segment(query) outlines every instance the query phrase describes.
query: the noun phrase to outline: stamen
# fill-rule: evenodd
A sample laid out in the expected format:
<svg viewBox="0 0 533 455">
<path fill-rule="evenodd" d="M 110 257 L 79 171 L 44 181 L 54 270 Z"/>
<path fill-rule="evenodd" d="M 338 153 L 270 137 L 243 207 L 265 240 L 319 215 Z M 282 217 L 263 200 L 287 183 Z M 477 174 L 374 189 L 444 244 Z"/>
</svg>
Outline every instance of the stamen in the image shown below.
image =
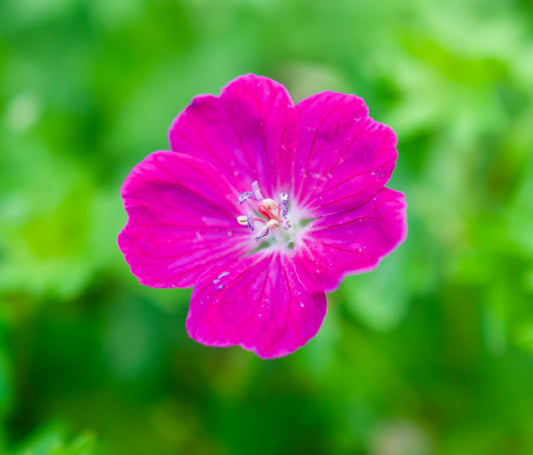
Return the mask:
<svg viewBox="0 0 533 455">
<path fill-rule="evenodd" d="M 247 226 L 253 232 L 255 228 L 253 218 L 253 213 L 250 211 L 247 216 L 242 215 L 237 217 L 237 220 L 239 224 Z"/>
<path fill-rule="evenodd" d="M 278 220 L 274 219 L 267 221 L 267 227 L 268 225 L 269 229 L 275 229 L 273 228 L 279 227 L 280 224 Z"/>
<path fill-rule="evenodd" d="M 260 201 L 264 198 L 261 192 L 257 181 L 254 181 L 252 184 L 252 192 L 254 197 L 256 201 Z"/>
<path fill-rule="evenodd" d="M 291 227 L 289 220 L 287 218 L 288 212 L 289 214 L 289 209 L 288 205 L 286 201 L 288 200 L 288 194 L 286 193 L 281 193 L 278 214 L 280 216 L 281 220 L 281 225 L 284 230 L 289 230 Z"/>
<path fill-rule="evenodd" d="M 252 197 L 261 203 L 256 205 L 256 209 L 263 218 L 254 218 L 254 211 L 249 211 L 247 215 L 238 216 L 237 220 L 239 224 L 247 226 L 252 231 L 256 231 L 256 240 L 260 240 L 269 235 L 270 230 L 281 227 L 285 230 L 291 230 L 291 225 L 287 217 L 289 210 L 287 193 L 280 193 L 278 202 L 270 198 L 264 198 L 262 194 L 257 181 L 252 182 L 252 191 L 242 192 L 239 197 L 239 205 Z M 258 221 L 262 226 L 257 233 L 255 228 Z"/>
<path fill-rule="evenodd" d="M 247 200 L 252 196 L 252 192 L 242 192 L 239 197 L 238 199 L 238 203 L 241 204 Z"/>
<path fill-rule="evenodd" d="M 273 211 L 277 210 L 278 206 L 278 204 L 273 200 L 269 198 L 265 198 L 267 199 L 263 199 L 262 204 L 263 205 L 271 211 Z"/>
<path fill-rule="evenodd" d="M 248 228 L 252 231 L 254 231 L 255 228 L 253 219 L 253 215 L 251 211 L 249 211 L 247 217 L 247 224 Z"/>
<path fill-rule="evenodd" d="M 280 214 L 282 218 L 286 217 L 289 211 L 289 209 L 288 205 L 286 201 L 282 199 L 280 202 L 279 206 L 280 208 Z"/>
<path fill-rule="evenodd" d="M 264 226 L 259 232 L 256 236 L 256 240 L 260 240 L 265 237 L 269 234 L 269 228 L 267 224 L 264 225 Z"/>
</svg>

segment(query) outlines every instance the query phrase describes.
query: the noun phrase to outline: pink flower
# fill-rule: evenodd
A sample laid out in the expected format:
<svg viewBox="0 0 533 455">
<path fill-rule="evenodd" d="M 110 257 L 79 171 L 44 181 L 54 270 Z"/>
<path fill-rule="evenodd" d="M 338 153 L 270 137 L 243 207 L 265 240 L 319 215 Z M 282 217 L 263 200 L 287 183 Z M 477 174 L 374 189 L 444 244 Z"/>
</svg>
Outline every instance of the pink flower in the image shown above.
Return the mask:
<svg viewBox="0 0 533 455">
<path fill-rule="evenodd" d="M 281 357 L 295 351 L 316 334 L 326 313 L 326 292 L 336 289 L 346 274 L 366 272 L 376 267 L 381 258 L 397 247 L 406 237 L 406 206 L 403 194 L 384 187 L 393 172 L 397 155 L 395 134 L 392 129 L 371 119 L 362 98 L 328 91 L 316 94 L 294 105 L 283 85 L 267 78 L 249 74 L 231 81 L 218 96 L 200 95 L 174 120 L 169 132 L 171 151 L 156 151 L 136 165 L 122 186 L 122 195 L 129 218 L 117 241 L 133 273 L 143 285 L 161 288 L 194 286 L 186 327 L 191 338 L 207 345 L 221 347 L 239 345 L 263 358 Z"/>
</svg>

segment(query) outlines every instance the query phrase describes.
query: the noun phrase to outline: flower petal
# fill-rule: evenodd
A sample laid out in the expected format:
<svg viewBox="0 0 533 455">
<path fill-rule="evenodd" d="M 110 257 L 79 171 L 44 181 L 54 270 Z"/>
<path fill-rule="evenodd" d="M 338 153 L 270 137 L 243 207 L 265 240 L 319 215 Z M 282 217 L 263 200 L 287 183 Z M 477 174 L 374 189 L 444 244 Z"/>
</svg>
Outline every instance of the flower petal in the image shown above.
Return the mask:
<svg viewBox="0 0 533 455">
<path fill-rule="evenodd" d="M 385 188 L 367 203 L 356 209 L 316 219 L 309 225 L 309 230 L 304 234 L 301 245 L 295 252 L 294 262 L 297 275 L 304 286 L 310 293 L 336 290 L 345 274 L 366 272 L 376 267 L 381 259 L 403 242 L 407 234 L 406 213 L 406 206 L 404 194 Z"/>
<path fill-rule="evenodd" d="M 356 96 L 332 92 L 323 92 L 303 100 L 296 106 L 299 116 L 299 138 L 294 167 L 295 177 L 295 192 L 299 205 L 302 209 L 311 208 L 314 215 L 328 214 L 360 206 L 372 198 L 388 181 L 393 171 L 397 155 L 396 146 L 397 141 L 395 133 L 390 127 L 376 122 L 368 116 L 368 109 L 362 99 Z"/>
<path fill-rule="evenodd" d="M 236 197 L 224 180 L 210 164 L 191 156 L 173 152 L 160 151 L 153 153 L 137 164 L 123 184 L 121 192 L 129 219 L 118 238 L 118 244 L 133 273 L 143 285 L 155 287 L 190 287 L 205 268 L 222 259 L 231 260 L 251 249 L 249 232 L 237 223 L 236 216 L 242 215 L 236 206 Z"/>
<path fill-rule="evenodd" d="M 207 345 L 219 347 L 239 345 L 245 349 L 253 351 L 262 358 L 272 358 L 287 355 L 302 346 L 317 333 L 326 312 L 326 298 L 324 293 L 308 294 L 297 279 L 291 259 L 277 252 L 268 254 L 259 252 L 221 268 L 214 269 L 204 276 L 194 288 L 186 325 L 189 334 L 194 340 Z"/>
<path fill-rule="evenodd" d="M 296 110 L 286 89 L 280 84 L 265 77 L 249 74 L 240 77 L 229 83 L 221 92 L 220 96 L 202 95 L 194 98 L 191 104 L 176 118 L 169 131 L 169 138 L 172 150 L 186 153 L 212 162 L 228 181 L 246 191 L 250 189 L 254 181 L 258 181 L 261 189 L 265 190 L 265 197 L 272 197 L 279 189 L 280 182 L 289 182 L 297 136 L 297 117 Z"/>
</svg>

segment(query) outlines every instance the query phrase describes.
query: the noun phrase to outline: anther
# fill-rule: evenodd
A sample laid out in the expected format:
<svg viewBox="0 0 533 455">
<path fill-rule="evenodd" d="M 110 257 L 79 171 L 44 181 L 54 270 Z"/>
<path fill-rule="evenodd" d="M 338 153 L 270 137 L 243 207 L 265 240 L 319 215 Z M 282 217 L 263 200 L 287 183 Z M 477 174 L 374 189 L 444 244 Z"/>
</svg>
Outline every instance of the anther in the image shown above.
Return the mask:
<svg viewBox="0 0 533 455">
<path fill-rule="evenodd" d="M 252 192 L 243 192 L 239 195 L 238 202 L 240 204 L 241 204 L 247 200 L 252 196 Z"/>
<path fill-rule="evenodd" d="M 269 228 L 267 224 L 264 225 L 264 226 L 259 232 L 256 236 L 256 240 L 259 240 L 267 236 L 269 232 Z"/>
<path fill-rule="evenodd" d="M 272 219 L 267 222 L 267 225 L 269 229 L 273 229 L 277 227 L 279 227 L 280 224 L 278 220 L 274 219 Z"/>
<path fill-rule="evenodd" d="M 248 228 L 252 231 L 254 231 L 255 225 L 254 227 L 253 215 L 251 211 L 249 211 L 247 217 L 247 224 Z"/>
<path fill-rule="evenodd" d="M 263 196 L 261 192 L 257 181 L 254 181 L 252 184 L 252 193 L 256 201 L 261 201 L 263 198 L 264 200 Z"/>
<path fill-rule="evenodd" d="M 289 209 L 288 205 L 286 201 L 282 199 L 280 202 L 279 206 L 280 208 L 280 213 L 281 217 L 286 217 L 289 211 Z"/>
<path fill-rule="evenodd" d="M 252 212 L 250 212 L 245 216 L 246 215 L 238 216 L 237 219 L 238 223 L 242 225 L 246 226 L 252 231 L 254 231 L 254 223 L 253 219 Z"/>
</svg>

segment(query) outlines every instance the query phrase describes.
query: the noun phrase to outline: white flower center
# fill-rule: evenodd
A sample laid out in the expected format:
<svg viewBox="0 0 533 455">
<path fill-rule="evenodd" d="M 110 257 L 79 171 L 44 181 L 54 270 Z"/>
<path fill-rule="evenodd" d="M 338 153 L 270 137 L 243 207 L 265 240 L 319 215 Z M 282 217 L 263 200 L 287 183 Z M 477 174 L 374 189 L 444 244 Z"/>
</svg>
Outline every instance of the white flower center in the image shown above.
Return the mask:
<svg viewBox="0 0 533 455">
<path fill-rule="evenodd" d="M 289 210 L 288 197 L 287 193 L 281 193 L 277 202 L 273 199 L 269 198 L 264 198 L 260 190 L 257 182 L 252 183 L 252 191 L 241 193 L 238 199 L 239 204 L 247 203 L 249 210 L 247 215 L 242 215 L 237 217 L 238 223 L 244 226 L 247 226 L 250 231 L 254 232 L 255 238 L 263 246 L 268 246 L 274 244 L 280 244 L 288 246 L 292 249 L 301 235 L 303 228 L 310 220 L 301 221 L 301 218 L 296 210 Z"/>
</svg>

